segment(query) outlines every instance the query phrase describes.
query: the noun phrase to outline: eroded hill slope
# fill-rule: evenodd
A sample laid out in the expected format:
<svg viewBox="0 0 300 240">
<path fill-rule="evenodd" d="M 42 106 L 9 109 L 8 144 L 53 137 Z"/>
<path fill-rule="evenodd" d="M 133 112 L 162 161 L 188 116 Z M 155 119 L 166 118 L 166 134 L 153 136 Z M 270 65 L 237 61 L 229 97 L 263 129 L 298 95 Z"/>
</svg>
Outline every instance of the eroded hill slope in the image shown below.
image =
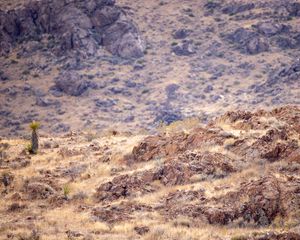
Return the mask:
<svg viewBox="0 0 300 240">
<path fill-rule="evenodd" d="M 187 128 L 187 122 L 181 122 L 182 128 L 170 126 L 157 135 L 151 136 L 136 135 L 115 132 L 101 136 L 90 133 L 70 133 L 60 138 L 55 138 L 45 135 L 41 135 L 42 147 L 38 155 L 28 155 L 24 150 L 25 140 L 1 139 L 1 186 L 0 213 L 4 217 L 0 219 L 0 239 L 70 239 L 235 239 L 258 239 L 262 240 L 285 239 L 299 239 L 300 235 L 300 177 L 300 109 L 295 106 L 287 106 L 270 111 L 260 110 L 254 113 L 241 111 L 227 113 L 204 126 L 200 124 L 196 127 Z"/>
</svg>

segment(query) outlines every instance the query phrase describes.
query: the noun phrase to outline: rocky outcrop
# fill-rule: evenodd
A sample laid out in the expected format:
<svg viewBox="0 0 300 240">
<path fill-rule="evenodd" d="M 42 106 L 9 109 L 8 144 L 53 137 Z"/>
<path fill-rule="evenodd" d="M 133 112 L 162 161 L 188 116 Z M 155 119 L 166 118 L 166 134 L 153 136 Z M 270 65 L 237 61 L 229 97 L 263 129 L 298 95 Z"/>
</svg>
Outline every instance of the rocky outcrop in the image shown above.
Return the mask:
<svg viewBox="0 0 300 240">
<path fill-rule="evenodd" d="M 130 214 L 137 212 L 141 212 L 152 211 L 151 207 L 144 204 L 141 204 L 133 202 L 121 202 L 120 204 L 116 205 L 110 205 L 102 207 L 97 207 L 93 209 L 92 213 L 98 220 L 110 223 L 113 223 L 128 220 L 132 218 Z"/>
<path fill-rule="evenodd" d="M 213 197 L 208 199 L 204 191 L 179 191 L 172 193 L 165 197 L 161 208 L 164 215 L 166 215 L 170 218 L 175 218 L 180 215 L 201 219 L 211 224 L 226 225 L 238 219 L 242 220 L 244 224 L 254 223 L 258 226 L 266 226 L 271 224 L 276 217 L 283 217 L 292 212 L 299 206 L 299 200 L 297 200 L 299 193 L 299 180 L 287 181 L 283 181 L 271 175 L 259 179 L 255 181 L 247 181 L 242 183 L 237 191 L 229 192 L 217 198 Z"/>
<path fill-rule="evenodd" d="M 283 218 L 295 211 L 299 205 L 299 180 L 296 176 L 299 171 L 299 145 L 295 139 L 299 136 L 298 125 L 300 114 L 298 107 L 281 107 L 268 112 L 262 110 L 254 113 L 242 111 L 230 112 L 211 122 L 207 127 L 194 129 L 190 134 L 179 133 L 171 136 L 161 135 L 148 137 L 132 150 L 132 154 L 125 158 L 128 165 L 134 165 L 142 162 L 157 161 L 156 167 L 131 174 L 120 175 L 99 186 L 95 195 L 96 199 L 101 202 L 129 199 L 133 197 L 158 191 L 160 187 L 184 185 L 220 178 L 225 178 L 230 175 L 247 169 L 255 164 L 270 164 L 272 170 L 266 174 L 250 180 L 246 179 L 240 183 L 238 187 L 230 191 L 226 191 L 226 186 L 215 187 L 216 191 L 225 190 L 223 194 L 210 198 L 206 195 L 204 190 L 196 189 L 171 192 L 166 196 L 162 198 L 157 208 L 164 215 L 172 219 L 180 215 L 199 219 L 211 224 L 218 224 L 225 225 L 238 222 L 243 225 L 252 224 L 259 226 L 267 226 L 273 223 L 276 218 Z M 221 129 L 222 125 L 231 126 L 232 132 L 240 132 L 236 135 L 226 132 Z M 222 151 L 204 150 L 212 148 L 226 148 Z M 251 136 L 252 132 L 258 132 L 259 135 Z M 161 184 L 158 188 L 157 181 Z M 286 175 L 278 175 L 279 172 Z M 230 140 L 230 144 L 225 143 Z M 280 165 L 275 164 L 280 161 Z"/>
<path fill-rule="evenodd" d="M 244 236 L 234 237 L 235 239 L 252 240 L 296 240 L 300 239 L 300 235 L 296 233 L 291 232 L 281 233 L 272 232 L 268 232 L 268 233 L 259 234 L 259 236 L 254 236 L 248 237 Z"/>
<path fill-rule="evenodd" d="M 138 194 L 143 194 L 153 192 L 154 190 L 153 186 L 150 184 L 157 179 L 156 172 L 151 170 L 147 171 L 139 172 L 130 176 L 131 175 L 123 175 L 115 177 L 113 180 L 102 184 L 98 187 L 96 192 L 95 197 L 98 201 L 112 201 L 120 199 L 125 198 Z"/>
<path fill-rule="evenodd" d="M 264 35 L 269 37 L 272 36 L 286 32 L 290 31 L 289 30 L 289 28 L 285 25 L 277 23 L 271 22 L 259 22 L 255 27 L 257 28 L 258 32 Z"/>
<path fill-rule="evenodd" d="M 267 82 L 268 85 L 271 86 L 275 84 L 283 84 L 281 83 L 288 84 L 299 84 L 300 70 L 300 61 L 295 61 L 295 62 L 291 64 L 291 65 L 281 69 L 273 75 L 269 77 L 268 81 Z"/>
<path fill-rule="evenodd" d="M 254 54 L 265 52 L 269 50 L 269 44 L 266 38 L 260 35 L 253 31 L 242 28 L 240 28 L 229 34 L 226 37 L 227 40 L 232 43 L 237 45 L 237 48 L 241 50 L 244 53 L 253 55 Z"/>
<path fill-rule="evenodd" d="M 30 40 L 38 40 L 42 38 L 45 33 L 53 37 L 51 41 L 55 44 L 54 52 L 59 55 L 71 50 L 77 51 L 84 55 L 94 55 L 99 47 L 103 46 L 114 55 L 126 58 L 135 58 L 143 56 L 144 44 L 139 31 L 135 24 L 130 21 L 122 9 L 116 6 L 114 0 L 92 0 L 84 1 L 76 0 L 71 2 L 56 0 L 52 1 L 46 0 L 34 1 L 27 4 L 22 8 L 5 12 L 0 10 L 0 38 L 1 54 L 6 54 L 18 43 Z"/>
<path fill-rule="evenodd" d="M 233 15 L 247 11 L 251 10 L 255 8 L 255 4 L 253 3 L 244 3 L 246 4 L 240 3 L 233 3 L 226 6 L 222 9 L 222 12 L 225 14 Z"/>
<path fill-rule="evenodd" d="M 272 21 L 262 21 L 254 25 L 250 28 L 239 28 L 229 34 L 225 34 L 225 40 L 232 44 L 239 50 L 243 53 L 252 55 L 270 51 L 273 46 L 275 50 L 277 48 L 284 49 L 292 49 L 300 47 L 299 32 L 292 31 L 292 26 L 279 23 Z"/>
<path fill-rule="evenodd" d="M 68 95 L 75 96 L 79 96 L 89 89 L 92 85 L 89 81 L 85 80 L 75 71 L 62 71 L 64 72 L 60 72 L 59 76 L 55 79 L 55 84 L 53 88 L 50 90 L 54 90 L 62 92 Z"/>
<path fill-rule="evenodd" d="M 170 186 L 181 185 L 213 178 L 221 178 L 237 171 L 233 164 L 233 160 L 228 157 L 221 154 L 204 152 L 206 153 L 187 152 L 178 156 L 178 158 L 170 159 L 170 161 L 161 162 L 161 166 L 151 169 L 135 173 L 131 175 L 126 174 L 115 177 L 113 180 L 102 184 L 98 187 L 95 197 L 98 201 L 112 201 L 124 198 L 126 198 L 141 194 L 147 194 L 155 191 L 158 189 L 153 184 L 154 181 L 158 181 L 165 186 Z"/>
<path fill-rule="evenodd" d="M 183 151 L 185 148 L 185 142 L 187 138 L 187 136 L 183 134 L 178 134 L 180 135 L 175 136 L 172 138 L 164 136 L 150 136 L 145 139 L 137 146 L 133 148 L 131 156 L 127 156 L 127 161 L 128 163 L 137 162 L 144 162 L 152 160 L 156 158 L 158 158 L 168 156 L 172 156 L 176 153 Z"/>
<path fill-rule="evenodd" d="M 284 87 L 287 87 L 291 89 L 298 89 L 300 86 L 300 61 L 298 60 L 297 60 L 292 63 L 284 67 L 281 66 L 276 69 L 276 67 L 269 75 L 266 81 L 261 84 L 255 84 L 253 87 L 255 93 L 259 94 L 264 93 L 268 91 L 274 96 L 278 98 L 282 97 L 284 93 Z"/>
<path fill-rule="evenodd" d="M 53 195 L 56 191 L 49 185 L 45 183 L 37 182 L 32 182 L 25 186 L 25 190 L 27 194 L 29 199 L 46 199 Z"/>
<path fill-rule="evenodd" d="M 173 47 L 172 46 L 172 51 L 178 56 L 189 56 L 196 53 L 195 47 L 192 41 L 183 41 L 183 42 Z"/>
</svg>

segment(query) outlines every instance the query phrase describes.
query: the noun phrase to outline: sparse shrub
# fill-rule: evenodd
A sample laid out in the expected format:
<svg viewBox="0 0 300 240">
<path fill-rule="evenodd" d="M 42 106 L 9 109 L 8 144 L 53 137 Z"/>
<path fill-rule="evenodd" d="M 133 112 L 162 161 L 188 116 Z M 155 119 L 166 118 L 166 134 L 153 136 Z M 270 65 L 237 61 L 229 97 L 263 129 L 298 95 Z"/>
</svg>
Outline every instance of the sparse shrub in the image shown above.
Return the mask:
<svg viewBox="0 0 300 240">
<path fill-rule="evenodd" d="M 27 152 L 32 153 L 32 144 L 30 143 L 28 143 L 25 148 Z"/>
<path fill-rule="evenodd" d="M 29 153 L 33 154 L 37 154 L 37 153 L 39 146 L 38 136 L 37 131 L 40 126 L 40 124 L 39 123 L 34 121 L 30 125 L 30 127 L 32 131 L 31 141 L 30 145 L 27 146 L 27 151 L 28 149 Z"/>
<path fill-rule="evenodd" d="M 67 184 L 63 186 L 63 194 L 66 199 L 68 199 L 69 195 L 71 191 L 70 185 Z"/>
</svg>

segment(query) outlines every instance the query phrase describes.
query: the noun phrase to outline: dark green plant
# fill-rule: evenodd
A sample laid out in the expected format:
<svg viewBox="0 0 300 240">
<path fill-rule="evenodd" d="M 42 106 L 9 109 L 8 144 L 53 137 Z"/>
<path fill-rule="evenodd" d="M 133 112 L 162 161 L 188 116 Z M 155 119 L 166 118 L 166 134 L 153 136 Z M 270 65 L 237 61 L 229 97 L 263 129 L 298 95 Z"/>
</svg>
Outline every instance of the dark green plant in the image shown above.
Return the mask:
<svg viewBox="0 0 300 240">
<path fill-rule="evenodd" d="M 39 146 L 38 134 L 37 131 L 40 126 L 40 124 L 39 123 L 34 121 L 30 125 L 31 131 L 32 129 L 31 143 L 30 147 L 28 147 L 29 152 L 32 154 L 37 154 L 37 153 Z"/>
</svg>

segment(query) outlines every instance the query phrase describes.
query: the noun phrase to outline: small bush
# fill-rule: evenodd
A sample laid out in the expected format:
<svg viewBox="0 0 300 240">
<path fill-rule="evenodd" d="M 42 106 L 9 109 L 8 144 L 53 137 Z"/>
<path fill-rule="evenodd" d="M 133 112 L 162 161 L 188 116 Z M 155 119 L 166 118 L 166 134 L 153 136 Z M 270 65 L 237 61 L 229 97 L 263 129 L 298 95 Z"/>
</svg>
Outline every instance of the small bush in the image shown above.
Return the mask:
<svg viewBox="0 0 300 240">
<path fill-rule="evenodd" d="M 67 184 L 63 186 L 63 194 L 66 199 L 67 199 L 71 191 L 71 189 L 69 185 Z"/>
<path fill-rule="evenodd" d="M 30 143 L 26 145 L 25 150 L 31 154 L 32 152 L 32 144 Z"/>
</svg>

